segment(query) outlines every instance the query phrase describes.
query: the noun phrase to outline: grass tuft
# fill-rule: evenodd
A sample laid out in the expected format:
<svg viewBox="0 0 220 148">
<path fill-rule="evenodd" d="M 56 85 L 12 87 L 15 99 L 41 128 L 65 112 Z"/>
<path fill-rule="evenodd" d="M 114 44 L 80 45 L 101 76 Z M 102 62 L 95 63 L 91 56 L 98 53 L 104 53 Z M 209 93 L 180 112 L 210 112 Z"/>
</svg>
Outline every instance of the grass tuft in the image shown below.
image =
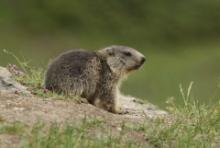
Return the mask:
<svg viewBox="0 0 220 148">
<path fill-rule="evenodd" d="M 12 74 L 14 79 L 23 85 L 27 86 L 33 95 L 37 95 L 37 96 L 46 98 L 49 97 L 53 97 L 58 99 L 62 99 L 65 98 L 64 95 L 60 94 L 57 94 L 53 92 L 49 91 L 43 87 L 44 79 L 44 71 L 46 71 L 42 68 L 37 68 L 32 66 L 31 67 L 29 63 L 23 60 L 22 60 L 17 56 L 11 52 L 5 49 L 3 49 L 3 52 L 11 56 L 15 59 L 18 64 L 18 66 L 14 64 L 10 64 L 8 65 L 8 69 Z"/>
<path fill-rule="evenodd" d="M 85 118 L 85 119 L 82 123 L 73 125 L 69 124 L 63 125 L 65 126 L 60 126 L 57 124 L 53 124 L 49 127 L 47 131 L 45 133 L 45 126 L 42 124 L 36 124 L 32 129 L 29 135 L 27 135 L 25 139 L 23 141 L 22 147 L 26 148 L 33 147 L 43 147 L 41 148 L 47 147 L 56 148 L 60 147 L 71 148 L 78 148 L 85 147 L 92 148 L 113 147 L 136 147 L 137 143 L 136 144 L 128 139 L 126 139 L 125 135 L 119 134 L 121 135 L 115 136 L 110 133 L 112 132 L 105 133 L 105 134 L 101 131 L 93 131 L 94 128 L 105 128 L 106 127 L 102 127 L 103 123 L 100 119 L 94 118 Z M 105 131 L 104 129 L 102 130 Z"/>
<path fill-rule="evenodd" d="M 151 144 L 160 147 L 177 147 L 181 148 L 196 147 L 216 147 L 220 146 L 219 139 L 220 141 L 220 103 L 213 106 L 208 106 L 199 104 L 198 101 L 190 97 L 190 95 L 193 83 L 190 83 L 189 87 L 187 92 L 185 93 L 181 85 L 180 90 L 183 98 L 184 106 L 177 106 L 173 99 L 168 101 L 169 105 L 168 109 L 172 115 L 172 117 L 169 121 L 162 119 L 157 119 L 147 123 L 146 133 L 147 138 Z"/>
<path fill-rule="evenodd" d="M 14 122 L 12 123 L 1 123 L 0 126 L 0 134 L 22 134 L 23 130 L 24 132 L 25 125 L 20 122 Z"/>
</svg>

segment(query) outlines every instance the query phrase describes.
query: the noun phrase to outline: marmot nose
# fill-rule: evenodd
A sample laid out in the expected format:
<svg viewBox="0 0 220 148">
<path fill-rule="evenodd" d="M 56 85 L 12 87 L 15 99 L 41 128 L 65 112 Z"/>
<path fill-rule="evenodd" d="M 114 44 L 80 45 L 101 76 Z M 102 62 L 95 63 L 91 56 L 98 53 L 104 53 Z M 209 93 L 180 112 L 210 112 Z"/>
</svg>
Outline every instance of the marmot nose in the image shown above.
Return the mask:
<svg viewBox="0 0 220 148">
<path fill-rule="evenodd" d="M 141 65 L 146 61 L 145 57 L 142 57 L 141 60 Z"/>
</svg>

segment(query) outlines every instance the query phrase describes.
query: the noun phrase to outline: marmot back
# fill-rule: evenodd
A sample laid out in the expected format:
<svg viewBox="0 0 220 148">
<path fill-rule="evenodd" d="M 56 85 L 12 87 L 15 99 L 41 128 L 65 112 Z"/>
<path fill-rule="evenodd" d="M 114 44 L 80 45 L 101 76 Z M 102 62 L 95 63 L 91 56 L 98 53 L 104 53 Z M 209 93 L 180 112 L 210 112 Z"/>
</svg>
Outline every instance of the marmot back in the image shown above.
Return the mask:
<svg viewBox="0 0 220 148">
<path fill-rule="evenodd" d="M 121 112 L 121 108 L 118 106 L 119 88 L 121 83 L 120 82 L 129 72 L 138 69 L 144 63 L 145 57 L 141 53 L 134 49 L 126 46 L 118 46 L 114 45 L 114 46 L 107 47 L 96 52 L 87 51 L 81 50 L 72 50 L 64 53 L 58 56 L 49 66 L 45 76 L 45 88 L 52 91 L 69 95 L 78 96 L 86 98 L 89 102 L 99 107 L 112 112 L 117 113 Z"/>
<path fill-rule="evenodd" d="M 98 79 L 99 79 L 100 63 L 100 61 L 98 57 L 95 52 L 92 52 L 80 50 L 72 50 L 62 54 L 59 56 L 50 64 L 46 74 L 45 81 L 45 88 L 59 93 L 63 93 L 69 95 L 82 96 L 86 98 L 90 98 L 92 94 L 94 94 Z"/>
</svg>

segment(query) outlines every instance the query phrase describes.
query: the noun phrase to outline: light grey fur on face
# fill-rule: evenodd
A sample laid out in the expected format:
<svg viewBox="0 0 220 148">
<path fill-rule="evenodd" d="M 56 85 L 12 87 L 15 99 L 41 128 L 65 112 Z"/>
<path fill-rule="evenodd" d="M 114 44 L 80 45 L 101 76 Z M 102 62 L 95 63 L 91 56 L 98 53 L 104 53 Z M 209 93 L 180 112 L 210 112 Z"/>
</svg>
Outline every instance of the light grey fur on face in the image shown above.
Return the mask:
<svg viewBox="0 0 220 148">
<path fill-rule="evenodd" d="M 113 72 L 119 74 L 119 73 L 123 75 L 128 72 L 132 70 L 134 70 L 138 68 L 142 65 L 145 60 L 145 58 L 143 54 L 132 48 L 125 46 L 113 45 L 100 50 L 98 51 L 101 53 L 105 55 L 107 59 L 107 62 Z"/>
<path fill-rule="evenodd" d="M 127 74 L 129 72 L 137 69 L 144 63 L 145 59 L 141 53 L 134 49 L 129 47 L 123 46 L 117 46 L 116 45 L 107 47 L 96 52 L 92 52 L 83 50 L 72 50 L 64 53 L 57 57 L 48 67 L 45 77 L 45 88 L 50 90 L 69 95 L 78 96 L 86 98 L 90 103 L 96 106 L 104 109 L 111 112 L 116 113 L 120 113 L 121 109 L 119 104 L 119 100 L 120 92 L 119 90 L 122 80 Z"/>
</svg>

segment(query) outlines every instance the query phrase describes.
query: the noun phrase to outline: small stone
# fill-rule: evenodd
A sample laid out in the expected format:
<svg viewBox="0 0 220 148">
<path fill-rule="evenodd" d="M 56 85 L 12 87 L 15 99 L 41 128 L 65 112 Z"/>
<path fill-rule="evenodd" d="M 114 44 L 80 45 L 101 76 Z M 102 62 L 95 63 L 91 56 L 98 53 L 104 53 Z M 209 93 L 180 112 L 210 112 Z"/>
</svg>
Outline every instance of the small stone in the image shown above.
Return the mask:
<svg viewBox="0 0 220 148">
<path fill-rule="evenodd" d="M 117 128 L 118 131 L 122 131 L 122 128 L 120 127 Z"/>
</svg>

